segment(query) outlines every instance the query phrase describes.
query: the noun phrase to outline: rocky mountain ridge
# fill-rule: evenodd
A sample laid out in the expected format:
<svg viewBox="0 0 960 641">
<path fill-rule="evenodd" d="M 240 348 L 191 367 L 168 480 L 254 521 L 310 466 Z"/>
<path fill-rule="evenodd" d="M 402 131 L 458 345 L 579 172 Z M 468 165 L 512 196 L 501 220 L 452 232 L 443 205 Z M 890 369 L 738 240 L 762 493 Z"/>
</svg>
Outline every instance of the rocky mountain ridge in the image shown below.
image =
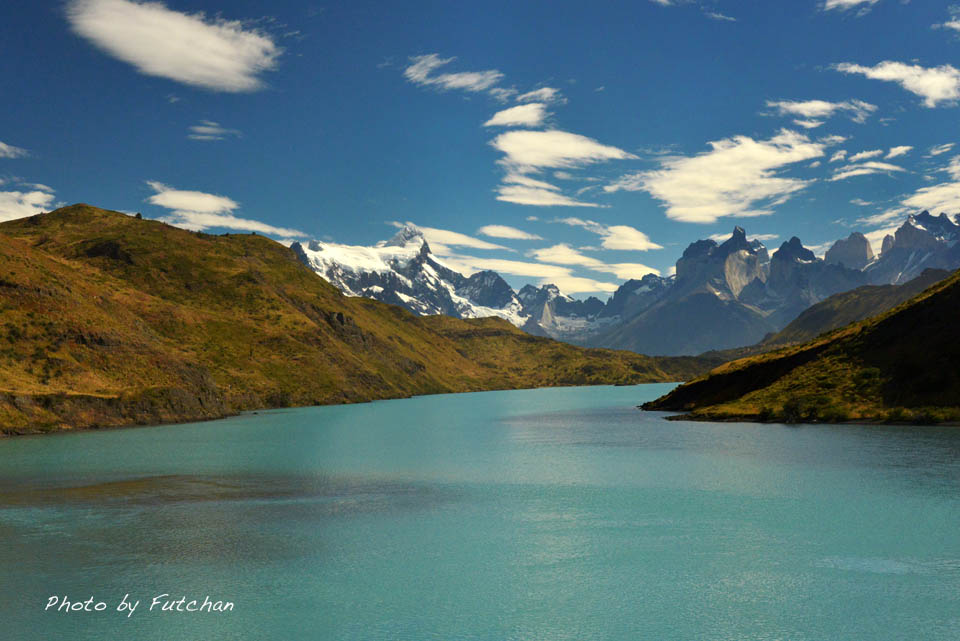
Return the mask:
<svg viewBox="0 0 960 641">
<path fill-rule="evenodd" d="M 807 308 L 833 295 L 867 285 L 901 284 L 915 279 L 927 268 L 950 270 L 960 267 L 960 225 L 944 213 L 937 217 L 925 212 L 909 216 L 895 234 L 884 239 L 882 252 L 876 256 L 866 237 L 857 231 L 834 243 L 821 260 L 795 236 L 782 244 L 772 255 L 760 241 L 748 239 L 744 228 L 737 226 L 722 244 L 708 238 L 691 243 L 676 262 L 676 276 L 664 277 L 653 274 L 627 281 L 605 302 L 595 297 L 580 301 L 564 294 L 553 284 L 526 285 L 517 293 L 496 272 L 486 271 L 467 277 L 447 267 L 432 254 L 425 238 L 414 226 L 404 227 L 391 239 L 371 247 L 355 247 L 312 241 L 305 247 L 296 242 L 292 247 L 303 262 L 348 295 L 366 297 L 400 305 L 420 315 L 445 314 L 460 318 L 499 316 L 532 334 L 551 337 L 580 345 L 625 349 L 652 354 L 695 354 L 753 344 L 780 330 Z"/>
</svg>

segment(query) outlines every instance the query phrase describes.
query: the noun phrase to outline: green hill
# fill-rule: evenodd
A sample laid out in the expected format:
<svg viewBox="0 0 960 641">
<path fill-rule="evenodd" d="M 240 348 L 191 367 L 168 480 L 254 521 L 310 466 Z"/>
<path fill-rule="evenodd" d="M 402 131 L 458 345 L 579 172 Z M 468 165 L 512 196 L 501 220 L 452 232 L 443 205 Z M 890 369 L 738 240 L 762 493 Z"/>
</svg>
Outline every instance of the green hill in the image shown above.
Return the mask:
<svg viewBox="0 0 960 641">
<path fill-rule="evenodd" d="M 845 326 L 803 344 L 727 363 L 698 379 L 677 388 L 667 395 L 643 406 L 646 410 L 686 411 L 688 417 L 709 420 L 816 421 L 850 421 L 935 422 L 960 420 L 960 344 L 955 333 L 960 307 L 960 271 L 904 303 L 876 317 Z"/>
<path fill-rule="evenodd" d="M 779 332 L 769 335 L 757 344 L 731 349 L 703 353 L 703 357 L 729 361 L 774 350 L 789 345 L 810 341 L 822 334 L 855 322 L 881 314 L 912 298 L 934 284 L 949 276 L 950 272 L 937 269 L 926 269 L 919 277 L 900 285 L 869 285 L 833 295 L 811 306 Z"/>
<path fill-rule="evenodd" d="M 254 234 L 208 235 L 81 204 L 0 225 L 0 432 L 27 432 L 206 419 L 258 408 L 357 402 L 422 394 L 561 385 L 632 383 L 689 379 L 717 363 L 693 358 L 652 358 L 626 352 L 587 350 L 529 335 L 498 319 L 462 321 L 443 317 L 419 318 L 397 307 L 344 295 L 302 265 L 288 247 Z"/>
</svg>

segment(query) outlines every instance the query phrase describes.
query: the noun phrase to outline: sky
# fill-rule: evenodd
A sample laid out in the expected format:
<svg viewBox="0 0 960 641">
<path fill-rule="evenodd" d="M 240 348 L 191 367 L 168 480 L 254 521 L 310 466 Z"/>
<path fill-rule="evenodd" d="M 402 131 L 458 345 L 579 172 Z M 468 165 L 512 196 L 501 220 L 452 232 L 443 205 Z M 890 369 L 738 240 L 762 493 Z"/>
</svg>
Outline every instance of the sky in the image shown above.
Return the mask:
<svg viewBox="0 0 960 641">
<path fill-rule="evenodd" d="M 610 295 L 624 280 L 650 273 L 668 275 L 687 244 L 708 236 L 722 242 L 737 224 L 772 249 L 795 235 L 820 254 L 835 240 L 861 230 L 879 252 L 881 239 L 914 211 L 960 213 L 960 5 L 922 0 L 701 0 L 420 2 L 201 0 L 71 0 L 5 5 L 0 34 L 0 221 L 83 202 L 212 233 L 257 232 L 284 242 L 313 239 L 366 246 L 389 237 L 406 222 L 420 226 L 440 260 L 465 273 L 494 268 L 514 287 L 551 282 L 577 297 Z"/>
</svg>

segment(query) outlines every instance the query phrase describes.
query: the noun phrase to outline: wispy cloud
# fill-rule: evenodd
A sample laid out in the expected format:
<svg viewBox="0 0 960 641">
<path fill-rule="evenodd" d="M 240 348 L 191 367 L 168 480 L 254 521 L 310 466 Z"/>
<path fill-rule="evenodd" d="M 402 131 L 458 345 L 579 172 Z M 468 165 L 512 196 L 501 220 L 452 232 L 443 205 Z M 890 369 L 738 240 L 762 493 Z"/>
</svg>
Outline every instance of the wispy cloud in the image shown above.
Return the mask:
<svg viewBox="0 0 960 641">
<path fill-rule="evenodd" d="M 849 63 L 840 63 L 832 66 L 835 70 L 848 74 L 860 74 L 871 79 L 897 83 L 904 89 L 922 98 L 926 107 L 933 108 L 943 104 L 950 105 L 955 103 L 960 96 L 960 70 L 948 64 L 928 68 L 917 65 L 891 61 L 884 61 L 872 67 Z"/>
<path fill-rule="evenodd" d="M 516 101 L 521 103 L 526 102 L 532 102 L 555 103 L 566 101 L 558 89 L 550 87 L 543 87 L 516 96 Z"/>
<path fill-rule="evenodd" d="M 659 274 L 658 270 L 639 263 L 608 263 L 586 255 L 566 244 L 562 243 L 549 247 L 532 250 L 527 254 L 541 262 L 563 265 L 580 266 L 596 272 L 613 274 L 619 279 L 625 280 L 633 278 L 640 278 L 648 274 Z"/>
<path fill-rule="evenodd" d="M 212 228 L 232 229 L 257 232 L 285 237 L 303 237 L 307 235 L 298 230 L 273 226 L 259 221 L 235 217 L 232 212 L 240 207 L 239 203 L 228 197 L 198 191 L 180 190 L 155 181 L 146 182 L 156 193 L 148 198 L 147 202 L 169 210 L 170 214 L 159 219 L 172 225 L 196 231 Z"/>
<path fill-rule="evenodd" d="M 877 106 L 861 100 L 851 100 L 839 102 L 833 102 L 821 100 L 793 101 L 784 100 L 776 101 L 767 100 L 766 106 L 775 109 L 779 115 L 788 116 L 795 116 L 801 119 L 793 121 L 801 126 L 812 128 L 820 125 L 826 119 L 840 113 L 846 113 L 853 122 L 863 123 L 877 110 Z"/>
<path fill-rule="evenodd" d="M 531 206 L 559 206 L 598 207 L 595 203 L 580 201 L 563 194 L 560 188 L 550 183 L 529 176 L 545 169 L 565 169 L 581 167 L 609 160 L 635 158 L 632 154 L 615 147 L 602 144 L 588 137 L 559 130 L 536 131 L 532 130 L 514 130 L 498 135 L 490 144 L 505 155 L 499 162 L 505 169 L 506 173 L 502 183 L 497 189 L 497 200 Z"/>
<path fill-rule="evenodd" d="M 205 141 L 214 141 L 223 140 L 228 137 L 241 137 L 241 131 L 234 129 L 229 129 L 222 127 L 219 123 L 207 120 L 203 120 L 200 124 L 189 127 L 189 133 L 187 137 L 192 140 Z"/>
<path fill-rule="evenodd" d="M 21 158 L 29 155 L 29 152 L 25 149 L 8 144 L 0 141 L 0 158 Z"/>
<path fill-rule="evenodd" d="M 704 14 L 708 17 L 712 19 L 720 21 L 735 22 L 738 20 L 733 17 L 723 14 L 719 12 L 708 11 L 704 11 Z"/>
<path fill-rule="evenodd" d="M 484 127 L 497 126 L 521 126 L 536 127 L 540 126 L 547 115 L 546 109 L 546 105 L 542 103 L 526 103 L 502 110 L 494 114 L 489 120 L 484 123 Z"/>
<path fill-rule="evenodd" d="M 851 164 L 838 168 L 831 177 L 829 181 L 837 181 L 858 176 L 870 175 L 883 173 L 902 172 L 906 170 L 902 167 L 888 163 L 871 161 L 857 164 Z"/>
<path fill-rule="evenodd" d="M 905 145 L 897 146 L 891 147 L 885 157 L 885 159 L 890 159 L 895 158 L 899 156 L 905 155 L 913 150 L 913 146 Z"/>
<path fill-rule="evenodd" d="M 917 210 L 928 210 L 935 213 L 940 212 L 957 213 L 960 209 L 960 156 L 954 156 L 948 165 L 942 171 L 950 176 L 952 180 L 927 187 L 918 189 L 915 193 L 903 200 L 902 204 L 906 207 Z"/>
<path fill-rule="evenodd" d="M 515 130 L 498 135 L 490 144 L 506 155 L 502 162 L 518 170 L 534 170 L 542 168 L 572 168 L 609 160 L 635 158 L 637 157 L 616 147 L 602 144 L 595 140 L 585 136 L 558 130 L 537 131 L 527 130 Z"/>
<path fill-rule="evenodd" d="M 602 237 L 601 248 L 612 250 L 631 250 L 642 251 L 662 249 L 662 246 L 650 240 L 647 234 L 630 226 L 624 225 L 615 225 L 609 226 L 594 221 L 571 217 L 553 219 L 552 222 L 565 224 L 571 226 L 580 227 Z"/>
<path fill-rule="evenodd" d="M 928 155 L 932 157 L 940 155 L 947 153 L 952 150 L 956 143 L 943 143 L 945 144 L 938 145 L 931 147 L 928 151 Z"/>
<path fill-rule="evenodd" d="M 781 204 L 808 185 L 811 181 L 777 175 L 777 171 L 792 164 L 821 157 L 830 141 L 814 141 L 805 135 L 789 130 L 782 130 L 769 140 L 755 140 L 747 136 L 738 136 L 708 143 L 711 151 L 688 157 L 668 157 L 661 160 L 659 169 L 627 175 L 604 188 L 608 191 L 644 191 L 666 204 L 667 217 L 684 222 L 711 223 L 724 216 L 758 216 L 772 213 L 772 207 Z"/>
<path fill-rule="evenodd" d="M 838 150 L 830 157 L 829 162 L 832 163 L 842 161 L 847 158 L 847 150 Z"/>
<path fill-rule="evenodd" d="M 495 238 L 523 240 L 542 240 L 542 237 L 524 231 L 513 227 L 502 225 L 487 225 L 478 229 L 477 234 Z"/>
<path fill-rule="evenodd" d="M 55 201 L 55 195 L 53 190 L 45 185 L 37 184 L 19 184 L 26 190 L 6 191 L 0 191 L 0 221 L 6 221 L 35 215 L 49 210 Z"/>
<path fill-rule="evenodd" d="M 451 90 L 461 90 L 471 92 L 482 92 L 490 89 L 500 82 L 503 77 L 502 73 L 496 70 L 473 71 L 450 73 L 433 73 L 438 69 L 454 61 L 456 57 L 442 58 L 436 53 L 410 57 L 411 64 L 404 70 L 404 76 L 411 82 L 420 86 L 433 87 L 442 91 Z"/>
<path fill-rule="evenodd" d="M 858 9 L 861 15 L 880 0 L 824 0 L 822 7 L 823 11 L 836 10 L 845 10 Z"/>
<path fill-rule="evenodd" d="M 507 247 L 489 242 L 461 233 L 449 230 L 420 226 L 410 222 L 403 223 L 391 220 L 390 225 L 399 228 L 407 226 L 414 226 L 421 231 L 435 253 L 441 255 L 446 252 L 448 247 L 463 247 L 475 249 L 513 251 Z"/>
<path fill-rule="evenodd" d="M 877 157 L 883 155 L 883 150 L 879 149 L 875 150 L 868 150 L 856 153 L 849 157 L 848 161 L 852 163 L 871 158 Z"/>
<path fill-rule="evenodd" d="M 259 74 L 274 68 L 282 51 L 268 34 L 248 28 L 243 22 L 226 20 L 221 18 L 207 19 L 202 13 L 188 14 L 169 9 L 161 2 L 136 2 L 128 0 L 72 0 L 67 7 L 67 17 L 73 30 L 110 55 L 135 67 L 142 73 L 216 91 L 233 92 L 253 91 L 264 87 Z"/>
</svg>

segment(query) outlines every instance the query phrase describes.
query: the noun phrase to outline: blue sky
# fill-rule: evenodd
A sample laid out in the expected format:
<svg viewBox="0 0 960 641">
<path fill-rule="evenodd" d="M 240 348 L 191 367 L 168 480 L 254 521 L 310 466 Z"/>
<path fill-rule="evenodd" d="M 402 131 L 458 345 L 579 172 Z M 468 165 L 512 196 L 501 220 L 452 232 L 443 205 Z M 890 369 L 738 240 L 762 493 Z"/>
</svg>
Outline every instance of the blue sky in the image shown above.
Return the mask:
<svg viewBox="0 0 960 641">
<path fill-rule="evenodd" d="M 332 2 L 70 0 L 9 5 L 0 24 L 0 221 L 49 210 L 62 203 L 85 202 L 213 232 L 254 230 L 283 240 L 316 238 L 347 244 L 371 244 L 392 234 L 397 223 L 412 222 L 424 228 L 435 252 L 461 271 L 495 268 L 514 286 L 552 281 L 578 296 L 609 293 L 626 278 L 668 272 L 687 244 L 699 238 L 728 235 L 735 224 L 773 248 L 795 234 L 817 250 L 857 229 L 875 242 L 913 210 L 960 212 L 960 155 L 957 106 L 960 93 L 960 5 L 898 0 L 634 0 L 630 2 Z"/>
</svg>

